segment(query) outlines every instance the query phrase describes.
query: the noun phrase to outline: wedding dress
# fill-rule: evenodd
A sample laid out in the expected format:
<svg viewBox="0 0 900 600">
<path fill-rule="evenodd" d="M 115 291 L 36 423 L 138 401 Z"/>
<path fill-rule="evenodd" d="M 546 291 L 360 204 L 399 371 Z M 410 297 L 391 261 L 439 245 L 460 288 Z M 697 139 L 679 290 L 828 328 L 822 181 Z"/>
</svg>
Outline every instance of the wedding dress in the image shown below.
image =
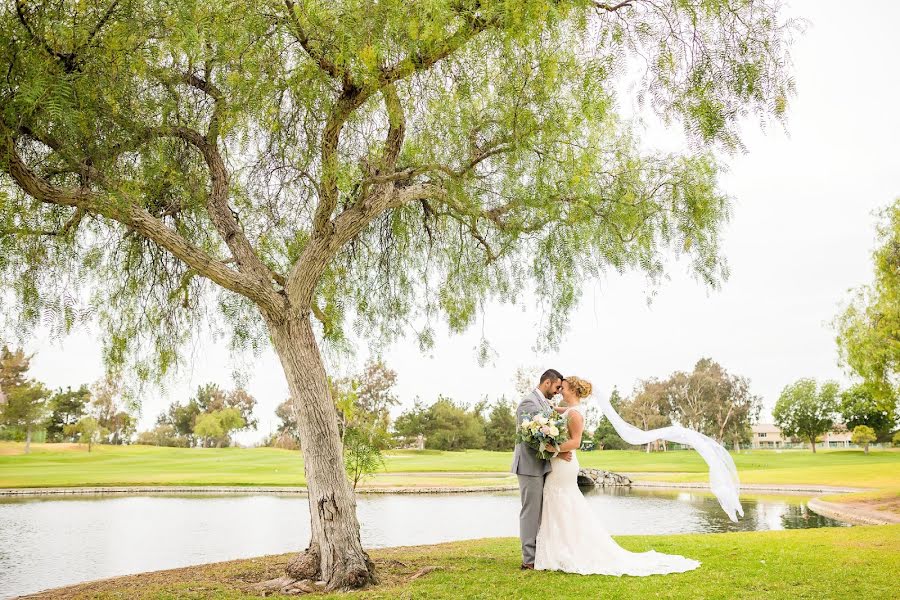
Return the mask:
<svg viewBox="0 0 900 600">
<path fill-rule="evenodd" d="M 577 455 L 573 450 L 571 462 L 556 458 L 551 459 L 552 470 L 545 478 L 541 522 L 536 541 L 536 555 L 534 569 L 539 570 L 555 570 L 580 574 L 624 575 L 641 576 L 682 572 L 696 569 L 701 563 L 681 556 L 664 554 L 654 551 L 635 553 L 622 548 L 613 540 L 591 508 L 577 485 L 579 466 Z M 579 405 L 569 409 L 584 413 Z"/>
</svg>

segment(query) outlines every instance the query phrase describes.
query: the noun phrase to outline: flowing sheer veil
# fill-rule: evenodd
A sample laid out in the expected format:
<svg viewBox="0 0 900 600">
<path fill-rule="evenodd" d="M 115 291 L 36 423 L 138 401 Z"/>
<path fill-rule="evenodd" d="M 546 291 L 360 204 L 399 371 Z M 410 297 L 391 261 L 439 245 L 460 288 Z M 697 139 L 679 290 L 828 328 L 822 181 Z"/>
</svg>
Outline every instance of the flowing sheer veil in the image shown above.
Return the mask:
<svg viewBox="0 0 900 600">
<path fill-rule="evenodd" d="M 693 430 L 676 425 L 645 431 L 631 425 L 623 420 L 610 404 L 608 399 L 595 397 L 602 413 L 609 419 L 617 433 L 627 443 L 637 445 L 649 443 L 661 439 L 690 446 L 697 450 L 709 467 L 709 480 L 710 488 L 724 510 L 732 521 L 737 522 L 737 515 L 744 515 L 739 499 L 739 480 L 733 459 L 719 443 L 705 435 Z"/>
</svg>

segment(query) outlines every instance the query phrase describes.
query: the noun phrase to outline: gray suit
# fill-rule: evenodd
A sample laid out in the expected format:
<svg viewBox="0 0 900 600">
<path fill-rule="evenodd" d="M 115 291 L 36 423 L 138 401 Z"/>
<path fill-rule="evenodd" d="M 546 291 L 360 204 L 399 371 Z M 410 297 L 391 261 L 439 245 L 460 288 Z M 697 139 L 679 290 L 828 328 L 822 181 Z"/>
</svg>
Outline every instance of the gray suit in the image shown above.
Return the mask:
<svg viewBox="0 0 900 600">
<path fill-rule="evenodd" d="M 518 476 L 521 499 L 520 524 L 520 537 L 524 564 L 533 564 L 535 560 L 536 538 L 541 519 L 544 479 L 545 475 L 551 470 L 550 461 L 541 459 L 537 455 L 537 451 L 521 442 L 516 444 L 511 471 Z M 517 426 L 524 418 L 551 407 L 541 392 L 536 389 L 522 399 L 516 410 Z"/>
</svg>

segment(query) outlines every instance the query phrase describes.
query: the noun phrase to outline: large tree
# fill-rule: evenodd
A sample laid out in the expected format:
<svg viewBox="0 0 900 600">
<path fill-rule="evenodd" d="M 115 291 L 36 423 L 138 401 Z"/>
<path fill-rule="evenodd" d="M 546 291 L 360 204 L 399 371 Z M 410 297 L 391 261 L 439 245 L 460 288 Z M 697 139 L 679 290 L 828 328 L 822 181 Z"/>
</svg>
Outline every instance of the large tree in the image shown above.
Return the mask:
<svg viewBox="0 0 900 600">
<path fill-rule="evenodd" d="M 68 439 L 64 434 L 65 426 L 76 424 L 84 414 L 91 399 L 91 393 L 87 385 L 83 385 L 74 391 L 68 386 L 65 391 L 61 389 L 53 393 L 49 401 L 49 408 L 50 412 L 46 423 L 47 441 L 54 442 L 60 442 Z"/>
<path fill-rule="evenodd" d="M 621 405 L 621 414 L 624 419 L 645 430 L 663 427 L 671 424 L 671 410 L 668 401 L 668 384 L 651 378 L 639 382 L 632 396 Z M 650 453 L 652 444 L 648 443 L 645 450 Z"/>
<path fill-rule="evenodd" d="M 117 445 L 129 441 L 136 429 L 137 421 L 131 406 L 124 398 L 122 388 L 118 381 L 107 378 L 95 383 L 92 389 L 93 395 L 91 403 L 91 412 L 96 419 L 101 430 L 105 431 L 104 443 L 109 443 Z"/>
<path fill-rule="evenodd" d="M 729 374 L 721 365 L 709 358 L 702 358 L 696 363 L 692 373 L 676 372 L 665 382 L 667 399 L 673 419 L 683 425 L 694 429 L 725 443 L 731 443 L 737 451 L 741 442 L 749 441 L 750 425 L 757 418 L 762 406 L 761 398 L 751 393 L 749 381 L 746 377 Z"/>
<path fill-rule="evenodd" d="M 601 450 L 608 449 L 628 449 L 632 446 L 626 442 L 621 438 L 608 418 L 602 415 L 593 433 L 592 440 L 597 447 Z M 620 392 L 615 386 L 609 395 L 609 402 L 613 409 L 620 413 L 623 402 Z"/>
<path fill-rule="evenodd" d="M 486 405 L 480 403 L 472 409 L 447 397 L 441 395 L 434 403 L 426 407 L 417 400 L 412 408 L 408 409 L 399 415 L 394 423 L 394 431 L 408 440 L 421 435 L 425 436 L 425 448 L 452 451 L 481 448 L 485 446 L 485 422 L 480 413 Z"/>
<path fill-rule="evenodd" d="M 837 318 L 835 322 L 838 332 L 837 340 L 842 360 L 856 375 L 864 380 L 868 389 L 878 401 L 882 410 L 894 414 L 900 401 L 900 198 L 880 212 L 877 230 L 877 244 L 873 257 L 875 275 L 873 283 L 857 290 L 850 304 Z"/>
<path fill-rule="evenodd" d="M 42 424 L 47 412 L 47 403 L 50 393 L 43 384 L 35 380 L 25 378 L 30 365 L 30 356 L 26 356 L 22 348 L 12 352 L 6 345 L 0 349 L 0 393 L 2 397 L 0 404 L 0 424 L 15 428 L 25 433 L 25 454 L 30 453 L 30 447 L 33 431 Z"/>
<path fill-rule="evenodd" d="M 785 437 L 799 437 L 809 440 L 812 451 L 816 452 L 816 441 L 819 436 L 833 429 L 838 408 L 839 385 L 834 381 L 827 381 L 820 386 L 812 378 L 803 378 L 783 388 L 773 410 L 773 418 Z"/>
<path fill-rule="evenodd" d="M 893 406 L 885 406 L 879 399 L 878 394 L 873 392 L 870 386 L 864 383 L 857 383 L 841 393 L 839 408 L 844 424 L 848 430 L 852 431 L 859 426 L 867 426 L 874 430 L 879 438 L 889 439 L 891 432 L 897 427 L 896 414 Z"/>
<path fill-rule="evenodd" d="M 515 413 L 517 403 L 503 397 L 493 403 L 486 421 L 484 432 L 484 449 L 496 451 L 510 451 L 514 449 L 516 442 L 517 425 Z"/>
<path fill-rule="evenodd" d="M 700 279 L 715 286 L 726 272 L 719 253 L 719 232 L 729 204 L 717 187 L 719 168 L 711 147 L 739 148 L 738 124 L 748 115 L 782 117 L 792 86 L 786 63 L 786 25 L 773 0 L 627 0 L 610 5 L 596 0 L 435 0 L 430 2 L 338 0 L 248 0 L 199 3 L 187 0 L 15 0 L 0 8 L 0 186 L 0 283 L 16 297 L 2 316 L 21 331 L 48 321 L 65 331 L 81 318 L 97 318 L 106 329 L 105 356 L 112 371 L 127 365 L 141 378 L 163 377 L 183 356 L 179 349 L 216 306 L 241 346 L 256 347 L 269 338 L 281 361 L 298 412 L 311 510 L 311 541 L 278 586 L 287 589 L 295 578 L 325 580 L 329 589 L 362 586 L 373 580 L 372 565 L 361 545 L 354 496 L 342 469 L 337 425 L 321 355 L 322 344 L 343 345 L 348 322 L 358 333 L 387 340 L 405 332 L 414 316 L 445 316 L 453 333 L 471 326 L 486 300 L 523 301 L 522 286 L 531 281 L 550 310 L 543 343 L 555 342 L 580 294 L 578 282 L 607 268 L 639 268 L 655 280 L 662 276 L 665 250 L 685 254 Z M 633 74 L 637 96 L 666 120 L 683 124 L 692 149 L 680 155 L 645 151 L 629 121 L 618 117 L 615 91 Z M 418 328 L 423 345 L 434 337 L 428 325 Z"/>
</svg>

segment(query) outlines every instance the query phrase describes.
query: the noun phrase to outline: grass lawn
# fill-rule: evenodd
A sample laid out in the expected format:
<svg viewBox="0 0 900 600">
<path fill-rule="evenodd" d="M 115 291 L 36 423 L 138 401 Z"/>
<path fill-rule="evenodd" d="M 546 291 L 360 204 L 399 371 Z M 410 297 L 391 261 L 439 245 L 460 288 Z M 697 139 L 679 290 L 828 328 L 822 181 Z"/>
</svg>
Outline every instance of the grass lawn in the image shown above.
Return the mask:
<svg viewBox="0 0 900 600">
<path fill-rule="evenodd" d="M 122 485 L 235 485 L 296 486 L 305 484 L 302 457 L 298 452 L 272 448 L 163 448 L 148 446 L 95 446 L 89 454 L 84 446 L 69 444 L 33 444 L 30 456 L 22 454 L 23 444 L 0 442 L 0 487 L 32 487 Z M 781 452 L 759 450 L 733 455 L 743 483 L 842 485 L 900 490 L 900 450 L 873 451 L 867 456 L 861 451 L 789 451 Z M 415 487 L 499 485 L 516 481 L 508 473 L 512 453 L 474 450 L 462 452 L 426 451 L 392 451 L 386 458 L 385 472 L 368 481 L 366 485 Z M 647 478 L 674 482 L 705 481 L 708 467 L 694 451 L 677 451 L 649 454 L 638 451 L 596 451 L 579 453 L 581 466 L 603 468 L 618 472 L 647 473 Z"/>
<path fill-rule="evenodd" d="M 702 561 L 701 568 L 688 573 L 638 578 L 624 577 L 584 576 L 519 570 L 518 539 L 488 539 L 427 546 L 376 550 L 372 552 L 382 583 L 379 587 L 361 592 L 317 596 L 321 598 L 365 599 L 474 598 L 494 599 L 543 598 L 775 598 L 813 599 L 843 597 L 849 593 L 855 597 L 888 598 L 896 593 L 896 575 L 900 570 L 900 525 L 718 534 L 617 537 L 623 546 L 633 551 L 655 550 L 685 555 Z M 174 600 L 254 598 L 249 584 L 279 576 L 290 555 L 278 555 L 125 577 L 71 587 L 40 597 L 51 599 L 68 598 L 137 599 L 164 598 Z M 437 569 L 410 582 L 412 575 L 429 566 Z"/>
</svg>

